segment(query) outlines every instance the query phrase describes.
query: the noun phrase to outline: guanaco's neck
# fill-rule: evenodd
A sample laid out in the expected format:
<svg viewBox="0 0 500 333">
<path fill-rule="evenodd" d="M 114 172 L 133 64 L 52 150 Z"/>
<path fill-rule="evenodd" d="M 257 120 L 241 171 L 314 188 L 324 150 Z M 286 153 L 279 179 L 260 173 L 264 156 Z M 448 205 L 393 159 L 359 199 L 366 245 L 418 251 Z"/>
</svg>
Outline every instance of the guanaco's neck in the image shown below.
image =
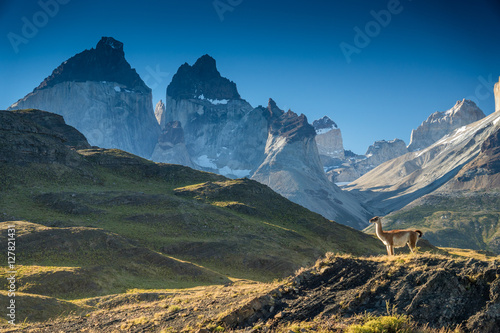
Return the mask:
<svg viewBox="0 0 500 333">
<path fill-rule="evenodd" d="M 383 237 L 384 235 L 384 231 L 382 229 L 381 221 L 377 221 L 375 224 L 376 231 L 376 235 L 379 237 Z"/>
</svg>

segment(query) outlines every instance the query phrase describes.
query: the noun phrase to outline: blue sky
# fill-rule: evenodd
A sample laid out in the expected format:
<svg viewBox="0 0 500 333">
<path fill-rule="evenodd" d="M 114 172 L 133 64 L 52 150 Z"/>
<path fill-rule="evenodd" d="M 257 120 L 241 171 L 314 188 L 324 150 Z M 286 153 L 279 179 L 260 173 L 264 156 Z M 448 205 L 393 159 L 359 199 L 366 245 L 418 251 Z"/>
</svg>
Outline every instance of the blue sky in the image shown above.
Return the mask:
<svg viewBox="0 0 500 333">
<path fill-rule="evenodd" d="M 166 87 L 179 66 L 185 62 L 192 64 L 205 53 L 213 56 L 222 75 L 236 82 L 241 96 L 254 106 L 265 105 L 270 97 L 283 109 L 305 114 L 310 122 L 325 115 L 331 117 L 343 131 L 344 147 L 362 155 L 375 140 L 401 138 L 408 144 L 411 130 L 415 128 L 433 112 L 446 110 L 463 98 L 473 99 L 487 115 L 495 110 L 492 89 L 500 74 L 500 2 L 496 0 L 462 1 L 416 0 L 364 1 L 356 0 L 334 1 L 195 0 L 131 1 L 60 0 L 18 1 L 0 1 L 0 72 L 3 78 L 0 93 L 0 108 L 5 108 L 30 92 L 61 63 L 75 54 L 95 46 L 102 36 L 111 36 L 123 42 L 127 60 L 153 90 L 153 103 L 165 98 Z M 24 26 L 34 24 L 35 31 Z"/>
</svg>

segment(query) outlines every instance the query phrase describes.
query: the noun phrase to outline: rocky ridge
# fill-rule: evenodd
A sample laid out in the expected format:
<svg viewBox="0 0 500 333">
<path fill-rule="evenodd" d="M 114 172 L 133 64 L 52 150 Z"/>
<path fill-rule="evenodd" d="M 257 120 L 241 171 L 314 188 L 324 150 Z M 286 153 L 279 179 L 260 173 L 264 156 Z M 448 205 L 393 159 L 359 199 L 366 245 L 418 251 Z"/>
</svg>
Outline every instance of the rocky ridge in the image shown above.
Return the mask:
<svg viewBox="0 0 500 333">
<path fill-rule="evenodd" d="M 461 101 L 457 101 L 455 105 L 449 110 L 442 112 L 436 112 L 430 115 L 428 119 L 423 122 L 417 129 L 412 130 L 410 143 L 408 147 L 408 151 L 415 151 L 423 149 L 429 146 L 454 130 L 461 127 L 477 121 L 485 117 L 483 112 L 473 101 L 464 99 Z"/>
<path fill-rule="evenodd" d="M 407 153 L 408 151 L 406 145 L 403 140 L 395 139 L 390 141 L 382 140 L 376 141 L 373 145 L 369 146 L 365 154 L 360 156 L 358 155 L 344 159 L 339 166 L 334 167 L 328 170 L 327 174 L 330 180 L 336 183 L 349 183 L 357 179 L 372 170 L 376 167 L 385 162 L 391 160 Z"/>
</svg>

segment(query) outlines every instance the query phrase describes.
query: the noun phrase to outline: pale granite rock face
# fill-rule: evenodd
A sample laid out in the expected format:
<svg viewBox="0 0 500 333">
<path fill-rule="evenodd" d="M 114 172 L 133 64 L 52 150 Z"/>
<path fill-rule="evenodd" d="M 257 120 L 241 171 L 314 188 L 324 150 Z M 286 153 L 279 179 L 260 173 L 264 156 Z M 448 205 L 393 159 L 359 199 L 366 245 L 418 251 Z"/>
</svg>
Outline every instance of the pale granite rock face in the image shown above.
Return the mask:
<svg viewBox="0 0 500 333">
<path fill-rule="evenodd" d="M 457 101 L 455 105 L 447 111 L 434 113 L 416 129 L 412 131 L 410 143 L 408 147 L 409 151 L 415 151 L 426 148 L 454 130 L 458 128 L 469 124 L 479 120 L 485 117 L 483 111 L 472 101 L 465 99 L 461 101 Z"/>
<path fill-rule="evenodd" d="M 368 166 L 377 166 L 387 161 L 395 158 L 405 154 L 409 151 L 408 150 L 404 141 L 399 139 L 395 139 L 390 141 L 383 140 L 377 141 L 367 149 L 366 156 L 365 164 Z"/>
<path fill-rule="evenodd" d="M 329 158 L 337 158 L 344 159 L 344 150 L 342 137 L 341 130 L 337 127 L 336 123 L 332 121 L 329 117 L 325 116 L 318 120 L 315 120 L 312 124 L 316 131 L 316 141 L 318 148 L 319 154 Z"/>
<path fill-rule="evenodd" d="M 118 148 L 146 158 L 150 158 L 158 137 L 159 127 L 154 117 L 152 109 L 152 97 L 150 92 L 146 93 L 129 90 L 122 85 L 112 82 L 62 82 L 51 87 L 40 90 L 36 90 L 10 107 L 9 109 L 21 109 L 34 108 L 49 111 L 63 116 L 67 124 L 74 127 L 84 134 L 91 145 L 106 148 Z"/>
<path fill-rule="evenodd" d="M 383 140 L 377 141 L 367 149 L 366 155 L 360 155 L 350 156 L 342 161 L 341 166 L 328 170 L 327 176 L 335 183 L 349 183 L 355 180 L 385 162 L 405 154 L 409 152 L 403 140 L 397 139 L 389 141 Z"/>
<path fill-rule="evenodd" d="M 180 121 L 174 121 L 166 124 L 158 139 L 158 143 L 156 146 L 151 158 L 154 161 L 174 164 L 178 164 L 186 166 L 194 167 L 185 144 L 184 133 Z"/>
<path fill-rule="evenodd" d="M 500 76 L 499 78 L 499 82 L 495 83 L 494 87 L 495 105 L 495 112 L 498 111 L 500 111 Z"/>
<path fill-rule="evenodd" d="M 156 104 L 154 112 L 155 116 L 156 119 L 161 128 L 164 128 L 165 124 L 164 122 L 165 112 L 165 105 L 161 99 L 160 99 L 158 103 Z"/>
</svg>

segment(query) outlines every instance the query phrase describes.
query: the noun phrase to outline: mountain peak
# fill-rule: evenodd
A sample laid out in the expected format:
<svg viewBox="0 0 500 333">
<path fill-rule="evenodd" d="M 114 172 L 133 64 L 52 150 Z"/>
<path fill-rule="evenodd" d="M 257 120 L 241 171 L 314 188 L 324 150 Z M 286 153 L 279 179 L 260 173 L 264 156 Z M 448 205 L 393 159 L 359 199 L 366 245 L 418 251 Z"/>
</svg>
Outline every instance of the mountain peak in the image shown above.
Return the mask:
<svg viewBox="0 0 500 333">
<path fill-rule="evenodd" d="M 123 43 L 111 37 L 102 37 L 95 47 L 79 53 L 65 61 L 50 74 L 35 90 L 45 89 L 54 86 L 59 83 L 66 82 L 83 82 L 87 81 L 104 82 L 113 82 L 122 84 L 127 88 L 147 93 L 151 91 L 137 73 L 126 60 L 123 49 Z"/>
<path fill-rule="evenodd" d="M 325 116 L 317 120 L 313 121 L 312 125 L 316 131 L 317 134 L 322 134 L 327 132 L 333 129 L 338 129 L 338 127 L 336 123 L 327 116 L 325 114 Z"/>
<path fill-rule="evenodd" d="M 276 103 L 272 98 L 269 98 L 268 103 L 267 110 L 270 118 L 271 117 L 278 117 L 280 116 L 285 112 L 279 108 Z"/>
<path fill-rule="evenodd" d="M 177 72 L 173 77 L 171 82 L 167 88 L 167 95 L 175 99 L 206 99 L 215 101 L 219 101 L 235 99 L 241 99 L 235 83 L 221 76 L 217 69 L 215 59 L 206 53 L 196 61 L 192 67 L 186 63 L 180 66 Z"/>
<path fill-rule="evenodd" d="M 207 54 L 204 55 L 198 59 L 192 67 L 201 77 L 204 77 L 210 79 L 210 78 L 219 76 L 220 78 L 220 74 L 217 69 L 216 65 L 216 61 L 214 58 Z"/>
<path fill-rule="evenodd" d="M 454 116 L 460 113 L 460 112 L 473 113 L 478 112 L 483 113 L 478 107 L 472 100 L 464 99 L 462 101 L 458 100 L 454 106 L 450 109 L 440 114 L 444 114 L 446 116 Z M 484 118 L 484 113 L 483 116 Z"/>
<path fill-rule="evenodd" d="M 118 41 L 112 37 L 102 37 L 101 39 L 96 46 L 96 49 L 99 50 L 109 48 L 116 50 L 124 55 L 123 47 L 123 43 L 119 41 Z"/>
<path fill-rule="evenodd" d="M 269 113 L 269 130 L 272 135 L 285 137 L 290 142 L 296 141 L 305 138 L 312 138 L 316 135 L 313 127 L 308 122 L 307 118 L 304 114 L 298 115 L 290 109 L 286 113 L 278 107 L 274 100 L 270 97 L 268 104 L 267 110 Z"/>
</svg>

